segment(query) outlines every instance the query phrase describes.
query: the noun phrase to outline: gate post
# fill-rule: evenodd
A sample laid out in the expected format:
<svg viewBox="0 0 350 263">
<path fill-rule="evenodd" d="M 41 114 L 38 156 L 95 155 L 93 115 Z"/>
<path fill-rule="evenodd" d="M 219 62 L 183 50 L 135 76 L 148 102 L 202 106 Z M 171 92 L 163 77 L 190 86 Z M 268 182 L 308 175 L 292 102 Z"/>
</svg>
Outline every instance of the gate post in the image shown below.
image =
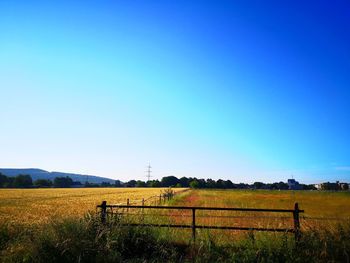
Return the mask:
<svg viewBox="0 0 350 263">
<path fill-rule="evenodd" d="M 298 203 L 295 203 L 293 214 L 294 224 L 294 230 L 295 238 L 296 242 L 298 242 L 300 238 L 300 227 L 299 212 L 299 208 Z"/>
<path fill-rule="evenodd" d="M 192 236 L 194 243 L 195 241 L 196 236 L 196 232 L 195 217 L 195 208 L 192 208 Z"/>
<path fill-rule="evenodd" d="M 101 222 L 104 224 L 106 221 L 106 217 L 107 211 L 106 213 L 106 208 L 107 204 L 106 206 L 106 201 L 102 201 L 101 208 Z"/>
</svg>

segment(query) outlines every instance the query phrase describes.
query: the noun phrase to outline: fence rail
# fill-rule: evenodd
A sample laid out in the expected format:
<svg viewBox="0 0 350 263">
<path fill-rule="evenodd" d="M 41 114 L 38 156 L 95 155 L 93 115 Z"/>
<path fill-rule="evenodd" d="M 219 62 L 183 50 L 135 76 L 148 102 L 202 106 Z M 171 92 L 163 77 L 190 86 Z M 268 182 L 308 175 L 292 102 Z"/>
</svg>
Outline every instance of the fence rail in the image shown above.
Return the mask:
<svg viewBox="0 0 350 263">
<path fill-rule="evenodd" d="M 108 205 L 106 201 L 103 201 L 102 204 L 97 206 L 100 210 L 101 216 L 101 220 L 104 224 L 108 213 L 107 208 L 111 209 L 115 208 L 126 209 L 140 209 L 142 212 L 145 209 L 177 210 L 188 210 L 192 212 L 191 216 L 192 220 L 191 224 L 167 224 L 141 223 L 131 223 L 126 225 L 133 226 L 162 227 L 175 228 L 192 228 L 192 237 L 195 241 L 196 233 L 196 229 L 211 229 L 234 230 L 268 231 L 279 232 L 294 233 L 296 242 L 300 237 L 300 218 L 299 214 L 305 211 L 299 209 L 298 203 L 295 202 L 294 209 L 275 209 L 253 208 L 238 208 L 216 207 L 206 207 L 184 206 L 158 206 L 152 205 L 148 206 L 144 205 L 120 205 L 116 204 Z M 204 225 L 200 225 L 196 224 L 196 211 L 230 211 L 253 212 L 283 213 L 288 213 L 292 214 L 293 218 L 293 228 L 275 228 L 253 227 L 224 226 Z"/>
</svg>

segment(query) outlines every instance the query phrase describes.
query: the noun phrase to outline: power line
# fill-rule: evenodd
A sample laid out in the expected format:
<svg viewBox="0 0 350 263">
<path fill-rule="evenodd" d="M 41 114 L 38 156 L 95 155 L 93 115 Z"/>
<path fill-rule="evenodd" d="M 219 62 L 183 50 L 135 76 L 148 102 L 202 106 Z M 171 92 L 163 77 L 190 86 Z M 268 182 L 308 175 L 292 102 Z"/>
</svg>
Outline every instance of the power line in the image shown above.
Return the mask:
<svg viewBox="0 0 350 263">
<path fill-rule="evenodd" d="M 150 181 L 151 175 L 151 171 L 152 173 L 151 168 L 152 168 L 150 164 L 150 162 L 147 167 L 146 174 L 147 172 L 147 180 Z"/>
</svg>

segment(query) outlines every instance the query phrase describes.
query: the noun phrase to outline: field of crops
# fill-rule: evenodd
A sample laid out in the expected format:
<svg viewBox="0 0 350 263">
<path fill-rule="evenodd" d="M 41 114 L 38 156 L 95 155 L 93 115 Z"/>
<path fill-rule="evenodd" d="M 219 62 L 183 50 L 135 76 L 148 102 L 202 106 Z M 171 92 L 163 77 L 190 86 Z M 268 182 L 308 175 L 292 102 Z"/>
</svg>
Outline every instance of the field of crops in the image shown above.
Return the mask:
<svg viewBox="0 0 350 263">
<path fill-rule="evenodd" d="M 295 202 L 298 202 L 300 208 L 305 210 L 305 216 L 316 217 L 325 217 L 350 218 L 350 191 L 344 192 L 301 191 L 255 190 L 192 190 L 190 195 L 185 199 L 180 202 L 184 205 L 207 206 L 230 207 L 240 207 L 289 209 L 293 209 Z"/>
<path fill-rule="evenodd" d="M 152 196 L 157 196 L 165 189 L 159 188 L 73 188 L 63 189 L 54 188 L 50 189 L 0 189 L 0 223 L 4 222 L 25 224 L 40 223 L 44 223 L 53 218 L 83 216 L 87 211 L 91 211 L 95 212 L 97 204 L 101 204 L 102 200 L 106 200 L 110 203 L 122 203 L 126 204 L 126 200 L 129 198 L 131 203 L 136 201 L 140 202 L 142 198 L 146 199 Z M 181 188 L 177 188 L 176 191 L 181 191 Z"/>
<path fill-rule="evenodd" d="M 105 200 L 109 203 L 125 203 L 128 197 L 131 203 L 154 196 L 158 196 L 163 189 L 157 188 L 85 188 L 77 189 L 0 189 L 0 257 L 6 262 L 121 262 L 140 258 L 142 262 L 157 261 L 183 262 L 185 258 L 190 262 L 200 261 L 207 262 L 304 262 L 306 258 L 308 262 L 347 262 L 350 249 L 350 192 L 284 191 L 221 190 L 192 190 L 183 192 L 163 205 L 188 206 L 226 207 L 292 209 L 296 201 L 306 213 L 301 217 L 302 233 L 298 242 L 291 233 L 240 231 L 196 228 L 196 240 L 192 239 L 193 229 L 136 227 L 124 225 L 126 223 L 182 224 L 191 225 L 193 218 L 192 210 L 166 209 L 144 209 L 130 208 L 121 209 L 114 217 L 108 214 L 106 222 L 102 224 L 100 216 L 80 218 L 88 211 L 96 212 L 96 205 Z M 236 226 L 280 228 L 294 226 L 290 211 L 287 215 L 248 212 L 212 211 L 196 210 L 195 226 Z M 124 227 L 115 227 L 121 222 Z"/>
<path fill-rule="evenodd" d="M 73 216 L 82 216 L 88 211 L 96 212 L 96 205 L 105 199 L 109 203 L 125 203 L 129 197 L 131 203 L 140 202 L 142 198 L 146 199 L 150 197 L 159 195 L 165 189 L 157 188 L 97 188 L 63 189 L 0 189 L 0 222 L 10 222 L 26 224 L 46 222 L 53 218 Z M 294 203 L 298 202 L 301 209 L 306 211 L 301 216 L 304 226 L 309 223 L 320 224 L 345 221 L 350 219 L 350 192 L 328 192 L 306 191 L 277 191 L 229 190 L 191 190 L 181 198 L 174 200 L 173 205 L 195 206 L 236 207 L 293 209 Z M 283 215 L 267 214 L 214 212 L 203 214 L 198 217 L 204 224 L 227 225 L 240 225 L 253 226 L 271 224 L 271 219 L 267 222 L 264 218 L 276 215 L 277 226 L 287 225 L 291 223 L 291 215 Z M 190 220 L 190 216 L 180 211 L 172 213 L 177 222 Z M 184 189 L 175 189 L 179 192 Z M 283 220 L 283 216 L 288 217 Z"/>
<path fill-rule="evenodd" d="M 302 228 L 322 226 L 333 226 L 339 223 L 350 222 L 350 192 L 331 192 L 309 191 L 281 191 L 259 190 L 192 190 L 186 197 L 176 203 L 179 205 L 189 206 L 224 207 L 257 208 L 288 209 L 294 209 L 294 202 L 298 202 L 299 208 L 305 210 L 305 213 L 300 214 Z M 211 212 L 202 212 L 198 217 L 198 222 L 204 225 L 241 226 L 248 227 L 264 227 L 281 228 L 293 226 L 293 218 L 291 213 L 284 214 L 280 213 L 235 212 L 220 212 L 215 211 Z"/>
</svg>

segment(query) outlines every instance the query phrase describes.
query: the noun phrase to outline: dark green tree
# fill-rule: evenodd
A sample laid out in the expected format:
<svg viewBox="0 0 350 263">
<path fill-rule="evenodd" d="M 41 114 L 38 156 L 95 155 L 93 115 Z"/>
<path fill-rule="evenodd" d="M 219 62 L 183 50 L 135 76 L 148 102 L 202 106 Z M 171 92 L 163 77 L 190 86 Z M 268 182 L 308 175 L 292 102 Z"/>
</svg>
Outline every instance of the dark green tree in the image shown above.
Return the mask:
<svg viewBox="0 0 350 263">
<path fill-rule="evenodd" d="M 181 177 L 179 180 L 179 182 L 182 186 L 183 187 L 189 187 L 189 182 L 190 182 L 189 178 L 185 177 Z"/>
<path fill-rule="evenodd" d="M 195 179 L 193 180 L 189 183 L 189 186 L 194 189 L 199 188 L 199 182 Z"/>
<path fill-rule="evenodd" d="M 0 174 L 0 188 L 7 187 L 8 181 L 9 181 L 7 176 L 6 176 L 1 173 Z"/>
<path fill-rule="evenodd" d="M 235 187 L 231 180 L 226 180 L 225 183 L 226 188 L 230 189 L 235 188 Z"/>
<path fill-rule="evenodd" d="M 134 186 L 139 187 L 146 187 L 146 183 L 144 181 L 138 180 L 137 182 L 136 180 L 136 185 Z"/>
<path fill-rule="evenodd" d="M 147 186 L 150 187 L 160 187 L 161 185 L 159 181 L 160 180 L 151 180 L 147 182 Z"/>
<path fill-rule="evenodd" d="M 34 185 L 38 187 L 51 187 L 52 185 L 52 181 L 48 179 L 36 179 L 38 180 L 34 181 Z"/>
<path fill-rule="evenodd" d="M 227 188 L 225 186 L 225 181 L 221 179 L 220 179 L 218 180 L 217 180 L 216 184 L 216 188 L 223 189 Z"/>
<path fill-rule="evenodd" d="M 122 184 L 120 180 L 116 180 L 114 186 L 117 187 L 122 187 Z"/>
<path fill-rule="evenodd" d="M 135 187 L 136 185 L 136 180 L 131 180 L 129 181 L 125 184 L 127 188 L 128 187 Z"/>
<path fill-rule="evenodd" d="M 161 181 L 161 186 L 164 187 L 170 187 L 174 186 L 178 183 L 180 183 L 179 179 L 177 177 L 173 176 L 165 176 L 167 177 L 163 177 Z"/>
<path fill-rule="evenodd" d="M 190 181 L 196 180 L 198 183 L 198 188 L 206 188 L 206 180 L 204 179 L 200 179 L 194 178 Z"/>
<path fill-rule="evenodd" d="M 30 175 L 19 175 L 15 177 L 13 183 L 13 187 L 18 188 L 28 188 L 33 186 L 33 184 L 32 179 Z"/>
<path fill-rule="evenodd" d="M 55 178 L 53 183 L 54 187 L 61 188 L 68 188 L 72 186 L 73 182 L 73 181 L 70 177 L 66 176 L 67 177 L 57 177 Z"/>
<path fill-rule="evenodd" d="M 265 188 L 265 184 L 261 182 L 254 182 L 253 186 L 254 186 L 255 189 L 264 189 Z"/>
<path fill-rule="evenodd" d="M 216 181 L 212 179 L 210 179 L 210 178 L 206 180 L 206 188 L 216 188 Z"/>
</svg>

